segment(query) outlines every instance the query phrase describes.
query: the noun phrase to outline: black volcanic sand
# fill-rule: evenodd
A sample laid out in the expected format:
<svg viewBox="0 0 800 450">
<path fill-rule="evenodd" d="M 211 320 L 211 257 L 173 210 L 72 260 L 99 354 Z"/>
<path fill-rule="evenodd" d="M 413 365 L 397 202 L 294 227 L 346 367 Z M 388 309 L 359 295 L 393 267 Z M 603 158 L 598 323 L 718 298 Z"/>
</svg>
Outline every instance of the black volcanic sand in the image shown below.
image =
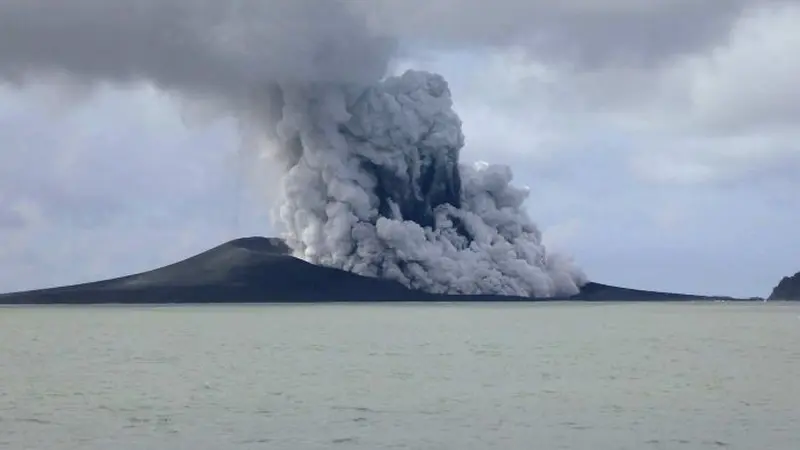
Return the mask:
<svg viewBox="0 0 800 450">
<path fill-rule="evenodd" d="M 362 276 L 336 269 L 314 265 L 288 255 L 288 249 L 282 240 L 274 238 L 251 237 L 234 240 L 180 262 L 151 271 L 119 278 L 77 285 L 0 295 L 0 304 L 152 304 L 175 303 L 277 303 L 346 302 L 515 301 L 567 300 L 590 301 L 657 301 L 708 300 L 721 298 L 628 289 L 595 283 L 587 283 L 579 294 L 568 298 L 535 299 L 526 297 L 479 295 L 437 295 L 409 289 L 393 281 Z"/>
</svg>

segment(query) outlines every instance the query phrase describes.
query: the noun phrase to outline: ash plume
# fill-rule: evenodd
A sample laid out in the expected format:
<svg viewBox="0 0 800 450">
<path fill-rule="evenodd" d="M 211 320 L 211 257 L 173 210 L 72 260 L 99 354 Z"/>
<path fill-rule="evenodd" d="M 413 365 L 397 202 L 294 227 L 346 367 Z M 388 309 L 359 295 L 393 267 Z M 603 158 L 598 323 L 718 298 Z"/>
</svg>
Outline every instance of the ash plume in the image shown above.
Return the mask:
<svg viewBox="0 0 800 450">
<path fill-rule="evenodd" d="M 485 164 L 461 165 L 459 155 L 465 141 L 446 81 L 439 75 L 416 71 L 385 78 L 395 47 L 393 40 L 374 31 L 352 2 L 308 0 L 141 0 L 137 2 L 116 2 L 105 0 L 3 0 L 0 4 L 0 79 L 19 86 L 56 76 L 70 78 L 91 85 L 148 82 L 185 100 L 212 104 L 221 113 L 235 115 L 245 127 L 268 137 L 283 172 L 279 216 L 294 254 L 309 261 L 366 275 L 397 280 L 408 286 L 437 293 L 510 294 L 542 297 L 576 294 L 585 276 L 567 259 L 546 252 L 540 232 L 523 209 L 529 191 L 513 185 L 509 167 Z"/>
</svg>

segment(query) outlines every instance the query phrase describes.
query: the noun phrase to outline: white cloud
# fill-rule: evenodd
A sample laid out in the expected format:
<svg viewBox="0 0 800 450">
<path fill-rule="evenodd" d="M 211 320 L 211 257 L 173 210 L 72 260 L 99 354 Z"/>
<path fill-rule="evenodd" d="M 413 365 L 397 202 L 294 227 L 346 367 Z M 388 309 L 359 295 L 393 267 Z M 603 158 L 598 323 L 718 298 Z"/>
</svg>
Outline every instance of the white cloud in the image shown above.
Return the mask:
<svg viewBox="0 0 800 450">
<path fill-rule="evenodd" d="M 749 11 L 735 24 L 728 43 L 717 47 L 707 54 L 692 57 L 681 67 L 692 74 L 690 93 L 695 112 L 694 118 L 703 128 L 718 129 L 721 133 L 739 134 L 743 132 L 772 132 L 776 127 L 795 126 L 800 118 L 800 92 L 795 88 L 800 75 L 800 58 L 792 57 L 800 53 L 800 31 L 797 26 L 800 21 L 800 4 L 781 4 Z"/>
<path fill-rule="evenodd" d="M 699 184 L 727 184 L 738 181 L 790 176 L 798 181 L 787 168 L 796 168 L 800 159 L 800 95 L 794 85 L 800 77 L 800 59 L 792 57 L 800 52 L 800 2 L 752 2 L 732 24 L 727 38 L 706 47 L 700 46 L 651 66 L 609 63 L 600 68 L 549 64 L 513 49 L 486 58 L 482 67 L 465 86 L 481 87 L 480 99 L 490 98 L 494 102 L 460 102 L 466 125 L 475 116 L 473 132 L 517 149 L 517 153 L 537 157 L 549 148 L 591 151 L 608 136 L 615 136 L 630 152 L 629 166 L 637 177 L 657 183 Z M 676 19 L 673 25 L 677 31 L 682 23 Z M 487 120 L 494 110 L 502 112 Z"/>
<path fill-rule="evenodd" d="M 787 176 L 786 166 L 797 167 L 800 159 L 800 97 L 794 88 L 795 80 L 800 79 L 800 62 L 791 55 L 800 54 L 800 30 L 794 26 L 800 18 L 800 5 L 786 3 L 749 10 L 734 25 L 727 43 L 704 53 L 688 55 L 662 74 L 660 89 L 672 99 L 643 114 L 644 121 L 631 120 L 638 140 L 645 141 L 650 135 L 653 145 L 635 151 L 633 167 L 639 175 L 657 182 L 701 183 L 727 183 L 738 180 L 766 177 Z"/>
</svg>

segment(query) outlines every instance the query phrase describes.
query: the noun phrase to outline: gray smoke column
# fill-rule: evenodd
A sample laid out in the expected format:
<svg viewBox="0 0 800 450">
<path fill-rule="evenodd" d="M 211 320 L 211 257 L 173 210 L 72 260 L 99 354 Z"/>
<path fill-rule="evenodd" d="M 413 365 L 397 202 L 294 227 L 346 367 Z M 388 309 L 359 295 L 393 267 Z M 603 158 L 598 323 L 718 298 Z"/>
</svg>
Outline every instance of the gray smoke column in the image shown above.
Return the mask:
<svg viewBox="0 0 800 450">
<path fill-rule="evenodd" d="M 453 110 L 448 84 L 441 76 L 412 70 L 398 77 L 383 78 L 394 51 L 393 42 L 368 29 L 364 18 L 343 1 L 321 0 L 141 0 L 133 3 L 104 0 L 0 0 L 0 77 L 10 83 L 24 84 L 55 75 L 72 78 L 88 84 L 149 82 L 186 100 L 207 102 L 267 136 L 277 144 L 279 161 L 285 169 L 279 215 L 287 230 L 287 240 L 296 255 L 314 262 L 366 275 L 389 278 L 430 292 L 512 294 L 542 297 L 575 294 L 586 278 L 569 260 L 546 253 L 540 233 L 523 208 L 529 191 L 513 186 L 509 167 L 484 164 L 460 165 L 459 154 L 464 142 L 460 120 Z"/>
</svg>

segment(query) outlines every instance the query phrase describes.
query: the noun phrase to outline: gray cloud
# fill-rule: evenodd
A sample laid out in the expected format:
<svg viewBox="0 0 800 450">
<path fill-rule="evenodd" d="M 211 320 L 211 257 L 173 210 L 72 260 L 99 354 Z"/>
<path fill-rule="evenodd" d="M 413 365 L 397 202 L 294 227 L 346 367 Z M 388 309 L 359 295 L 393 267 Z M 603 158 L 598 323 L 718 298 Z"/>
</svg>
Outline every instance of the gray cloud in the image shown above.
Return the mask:
<svg viewBox="0 0 800 450">
<path fill-rule="evenodd" d="M 251 9 L 229 16 L 230 3 L 208 1 L 203 15 L 190 14 L 176 0 L 139 2 L 137 11 L 117 2 L 78 0 L 0 0 L 0 77 L 9 83 L 72 75 L 136 86 L 134 93 L 106 94 L 103 88 L 59 120 L 32 106 L 30 85 L 24 94 L 3 94 L 0 111 L 0 290 L 86 280 L 139 270 L 170 261 L 239 234 L 270 234 L 269 221 L 253 213 L 236 229 L 231 204 L 238 194 L 226 165 L 238 143 L 230 123 L 185 130 L 170 102 L 138 87 L 144 78 L 198 100 L 200 91 L 244 100 L 232 108 L 250 107 L 251 92 L 263 89 L 264 80 L 294 72 L 348 78 L 347 64 L 329 65 L 313 58 L 316 46 L 333 34 L 396 37 L 410 49 L 462 49 L 474 59 L 467 69 L 454 59 L 435 67 L 452 81 L 455 103 L 465 122 L 468 159 L 487 158 L 515 165 L 519 179 L 533 186 L 531 212 L 560 246 L 573 253 L 594 279 L 643 287 L 762 295 L 781 276 L 796 270 L 797 182 L 798 159 L 797 60 L 797 1 L 534 1 L 352 1 L 356 16 L 371 8 L 373 30 L 324 28 L 309 41 L 274 41 L 268 28 L 292 26 L 298 34 L 325 15 L 280 25 L 268 13 L 270 7 L 302 8 L 297 2 L 241 2 Z M 373 52 L 381 59 L 392 45 L 379 39 L 373 48 L 340 46 L 345 53 Z M 240 52 L 256 49 L 265 56 L 256 67 L 246 65 Z M 72 93 L 87 88 L 70 78 Z M 304 57 L 281 64 L 295 50 Z M 248 24 L 232 36 L 230 24 Z"/>
<path fill-rule="evenodd" d="M 524 47 L 535 58 L 586 68 L 615 65 L 653 66 L 680 55 L 704 50 L 724 42 L 734 20 L 747 8 L 774 2 L 774 0 L 740 0 L 705 2 L 686 0 L 664 0 L 643 2 L 632 0 L 577 0 L 556 2 L 545 0 L 499 0 L 495 1 L 473 0 L 380 0 L 362 2 L 355 0 L 359 7 L 368 11 L 376 28 L 404 38 L 457 48 L 479 45 Z"/>
<path fill-rule="evenodd" d="M 79 83 L 107 82 L 128 84 L 146 82 L 193 99 L 220 101 L 237 108 L 252 106 L 253 101 L 264 101 L 271 81 L 358 81 L 377 78 L 382 74 L 392 47 L 391 41 L 367 35 L 363 22 L 347 13 L 338 1 L 288 0 L 221 2 L 214 0 L 145 0 L 134 2 L 110 2 L 103 0 L 12 0 L 0 2 L 0 76 L 11 82 L 24 84 L 34 79 L 60 77 L 77 78 Z"/>
<path fill-rule="evenodd" d="M 243 0 L 231 3 L 208 0 L 145 0 L 132 3 L 117 3 L 98 0 L 13 0 L 0 3 L 0 67 L 7 78 L 20 80 L 32 71 L 64 72 L 113 81 L 130 82 L 147 78 L 160 86 L 204 93 L 224 89 L 244 95 L 263 89 L 265 80 L 307 79 L 332 80 L 379 76 L 393 49 L 393 38 L 427 47 L 443 45 L 461 49 L 482 46 L 520 46 L 530 51 L 534 57 L 559 60 L 571 65 L 601 66 L 656 63 L 674 56 L 701 51 L 725 42 L 733 22 L 750 8 L 788 0 L 733 0 L 722 2 L 700 2 L 688 0 L 663 0 L 644 3 L 630 0 L 574 0 L 565 2 L 508 0 L 488 1 L 476 0 L 334 0 L 322 2 L 311 0 Z"/>
<path fill-rule="evenodd" d="M 510 121 L 505 130 L 528 129 L 527 141 L 535 145 L 536 136 L 560 143 L 559 148 L 590 148 L 598 146 L 592 139 L 597 135 L 621 137 L 616 144 L 629 150 L 629 166 L 641 179 L 661 183 L 713 184 L 723 188 L 733 183 L 752 183 L 753 178 L 798 180 L 791 174 L 800 150 L 797 124 L 800 120 L 799 102 L 793 84 L 800 74 L 797 59 L 789 56 L 800 52 L 800 35 L 795 26 L 800 17 L 800 3 L 792 1 L 739 2 L 739 15 L 731 20 L 723 38 L 711 46 L 695 48 L 674 56 L 657 66 L 635 66 L 608 59 L 606 64 L 593 70 L 552 64 L 515 51 L 488 53 L 466 76 L 469 89 L 454 88 L 461 105 L 473 103 L 468 97 L 481 90 L 479 100 L 493 116 L 492 121 Z M 683 21 L 675 19 L 672 26 L 681 31 Z M 539 153 L 547 146 L 540 143 L 531 152 Z"/>
</svg>

